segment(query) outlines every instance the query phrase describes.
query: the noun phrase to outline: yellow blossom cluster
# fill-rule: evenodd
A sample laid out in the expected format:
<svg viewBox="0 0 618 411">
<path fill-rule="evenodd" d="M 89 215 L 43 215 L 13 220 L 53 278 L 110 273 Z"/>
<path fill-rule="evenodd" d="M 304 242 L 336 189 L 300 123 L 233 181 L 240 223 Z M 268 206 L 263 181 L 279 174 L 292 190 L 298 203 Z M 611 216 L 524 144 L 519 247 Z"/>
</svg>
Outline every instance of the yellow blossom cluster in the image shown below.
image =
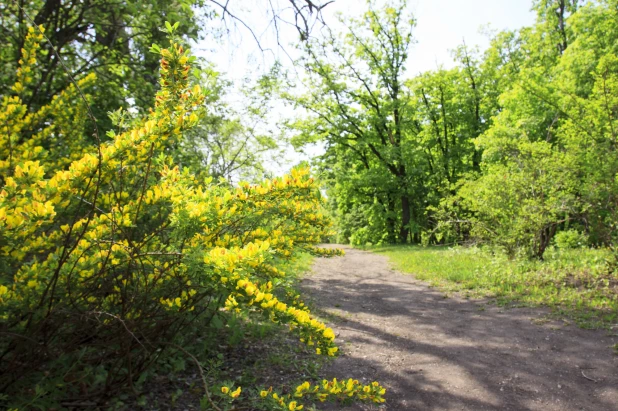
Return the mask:
<svg viewBox="0 0 618 411">
<path fill-rule="evenodd" d="M 40 44 L 44 37 L 44 26 L 38 26 L 37 28 L 31 27 L 28 28 L 28 33 L 25 39 L 24 45 L 21 50 L 21 57 L 17 71 L 17 79 L 11 89 L 18 94 L 23 94 L 25 87 L 31 83 L 33 79 L 33 67 L 37 61 L 36 57 Z"/>
<path fill-rule="evenodd" d="M 30 113 L 24 100 L 30 92 L 28 86 L 33 80 L 37 51 L 43 36 L 43 27 L 29 27 L 17 73 L 17 80 L 11 89 L 17 94 L 3 96 L 0 102 L 0 175 L 5 176 L 12 173 L 17 165 L 26 162 L 37 162 L 44 163 L 46 171 L 56 171 L 67 166 L 72 162 L 82 157 L 90 145 L 87 139 L 80 135 L 87 120 L 86 103 L 82 101 L 79 92 L 92 86 L 96 79 L 94 74 L 88 74 L 53 97 L 49 103 Z"/>
<path fill-rule="evenodd" d="M 339 382 L 336 378 L 330 381 L 325 379 L 319 384 L 313 385 L 307 381 L 296 387 L 293 394 L 283 395 L 274 391 L 272 387 L 267 390 L 260 391 L 260 397 L 271 404 L 273 410 L 292 411 L 304 409 L 304 406 L 298 402 L 302 399 L 306 401 L 315 400 L 322 402 L 329 400 L 337 400 L 342 401 L 357 400 L 377 403 L 381 403 L 385 402 L 384 396 L 386 392 L 385 388 L 375 381 L 369 384 L 361 384 L 358 380 L 350 379 Z"/>
<path fill-rule="evenodd" d="M 291 330 L 295 330 L 300 336 L 301 341 L 310 346 L 314 346 L 317 354 L 326 354 L 333 357 L 339 349 L 334 344 L 335 334 L 321 322 L 311 317 L 311 313 L 302 303 L 291 305 L 281 301 L 272 293 L 272 285 L 270 281 L 262 286 L 243 279 L 237 281 L 237 292 L 229 295 L 225 305 L 229 309 L 240 310 L 239 303 L 247 307 L 251 307 L 264 313 L 274 322 L 289 324 Z"/>
</svg>

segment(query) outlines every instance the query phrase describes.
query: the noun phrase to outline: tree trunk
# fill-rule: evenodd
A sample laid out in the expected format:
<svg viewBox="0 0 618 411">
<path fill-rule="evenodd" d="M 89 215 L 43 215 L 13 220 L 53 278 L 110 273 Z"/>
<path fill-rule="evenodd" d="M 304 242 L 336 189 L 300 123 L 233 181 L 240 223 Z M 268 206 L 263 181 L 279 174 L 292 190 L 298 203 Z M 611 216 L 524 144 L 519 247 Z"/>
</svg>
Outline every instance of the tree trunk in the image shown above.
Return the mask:
<svg viewBox="0 0 618 411">
<path fill-rule="evenodd" d="M 561 41 L 558 46 L 561 55 L 566 49 L 568 45 L 567 41 L 567 37 L 565 25 L 566 15 L 567 10 L 566 9 L 566 4 L 565 0 L 560 0 L 558 5 L 558 9 L 556 12 L 558 18 L 558 22 L 559 26 L 558 28 L 561 36 Z"/>
<path fill-rule="evenodd" d="M 403 195 L 401 198 L 402 212 L 402 224 L 400 229 L 399 238 L 400 243 L 406 243 L 409 233 L 409 226 L 411 219 L 410 208 L 410 204 L 409 199 L 407 195 Z"/>
<path fill-rule="evenodd" d="M 541 231 L 539 236 L 539 240 L 537 249 L 534 256 L 540 260 L 543 260 L 543 256 L 546 249 L 549 245 L 556 232 L 557 228 L 557 224 L 551 224 L 550 226 L 544 227 Z"/>
<path fill-rule="evenodd" d="M 389 195 L 388 202 L 388 206 L 386 222 L 388 235 L 388 243 L 392 244 L 396 243 L 397 238 L 396 227 L 396 204 L 394 200 L 391 195 Z"/>
</svg>

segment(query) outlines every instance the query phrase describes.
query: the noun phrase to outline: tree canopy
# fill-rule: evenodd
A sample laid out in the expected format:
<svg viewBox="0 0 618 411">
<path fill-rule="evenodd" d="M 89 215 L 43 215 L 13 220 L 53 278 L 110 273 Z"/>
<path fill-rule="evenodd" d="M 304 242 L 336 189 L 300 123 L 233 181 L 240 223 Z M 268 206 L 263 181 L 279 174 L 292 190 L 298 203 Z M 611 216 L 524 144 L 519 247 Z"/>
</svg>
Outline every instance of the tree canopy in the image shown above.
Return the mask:
<svg viewBox="0 0 618 411">
<path fill-rule="evenodd" d="M 615 241 L 616 197 L 614 147 L 616 52 L 616 3 L 612 0 L 585 2 L 561 0 L 537 0 L 532 7 L 538 16 L 534 26 L 494 34 L 489 48 L 482 54 L 464 44 L 454 50 L 455 68 L 439 69 L 409 76 L 405 70 L 415 25 L 405 2 L 390 2 L 382 8 L 370 0 L 367 12 L 360 18 L 341 18 L 343 32 L 330 31 L 302 45 L 303 87 L 289 90 L 284 97 L 307 112 L 288 124 L 297 133 L 292 141 L 299 145 L 322 140 L 327 148 L 319 163 L 328 181 L 330 203 L 339 226 L 340 240 L 356 243 L 482 241 L 500 246 L 511 255 L 521 252 L 540 258 L 558 231 L 575 230 L 588 237 L 592 245 L 610 245 Z"/>
</svg>

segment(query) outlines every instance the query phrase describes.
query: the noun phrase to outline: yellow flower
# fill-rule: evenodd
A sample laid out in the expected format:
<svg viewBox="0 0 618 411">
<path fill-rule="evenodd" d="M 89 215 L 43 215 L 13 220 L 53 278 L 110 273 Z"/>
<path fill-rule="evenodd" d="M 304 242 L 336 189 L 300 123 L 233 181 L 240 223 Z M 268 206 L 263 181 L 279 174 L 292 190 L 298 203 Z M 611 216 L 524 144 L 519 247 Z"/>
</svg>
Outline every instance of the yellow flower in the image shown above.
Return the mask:
<svg viewBox="0 0 618 411">
<path fill-rule="evenodd" d="M 328 339 L 332 341 L 335 337 L 335 335 L 332 329 L 330 328 L 326 328 L 323 333 L 323 336 Z"/>
<path fill-rule="evenodd" d="M 241 387 L 238 387 L 237 389 L 230 394 L 232 398 L 236 398 L 240 395 L 241 391 Z"/>
<path fill-rule="evenodd" d="M 303 407 L 303 405 L 297 406 L 297 402 L 295 401 L 293 401 L 288 404 L 288 408 L 290 411 L 301 410 Z"/>
<path fill-rule="evenodd" d="M 260 396 L 263 398 L 264 398 L 268 395 L 268 391 L 263 390 L 260 392 Z"/>
<path fill-rule="evenodd" d="M 225 386 L 223 386 L 221 387 L 221 391 L 223 394 L 227 394 L 229 392 L 229 388 Z"/>
<path fill-rule="evenodd" d="M 296 387 L 296 391 L 294 395 L 296 397 L 303 397 L 304 393 L 310 390 L 311 384 L 307 381 L 302 384 Z"/>
</svg>

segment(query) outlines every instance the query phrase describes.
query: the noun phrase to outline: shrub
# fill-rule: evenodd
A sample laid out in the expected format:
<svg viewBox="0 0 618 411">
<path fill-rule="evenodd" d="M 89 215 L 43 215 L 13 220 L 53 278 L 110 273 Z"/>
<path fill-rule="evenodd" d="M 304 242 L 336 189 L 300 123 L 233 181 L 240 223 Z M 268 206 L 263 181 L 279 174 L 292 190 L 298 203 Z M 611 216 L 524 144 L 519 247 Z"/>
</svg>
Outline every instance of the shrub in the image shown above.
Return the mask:
<svg viewBox="0 0 618 411">
<path fill-rule="evenodd" d="M 305 305 L 276 297 L 277 279 L 285 275 L 280 267 L 301 250 L 318 255 L 334 255 L 338 250 L 322 250 L 313 246 L 329 231 L 330 221 L 322 209 L 320 193 L 307 169 L 295 169 L 291 174 L 255 185 L 241 183 L 236 189 L 199 179 L 185 169 L 170 163 L 169 148 L 197 123 L 205 93 L 188 79 L 192 56 L 173 38 L 168 49 L 153 48 L 161 57 L 161 86 L 150 114 L 127 131 L 107 133 L 110 141 L 92 148 L 83 137 L 74 135 L 73 121 L 86 122 L 87 105 L 79 103 L 77 86 L 64 91 L 48 106 L 31 113 L 21 99 L 34 65 L 40 34 L 30 29 L 25 45 L 14 96 L 4 96 L 0 108 L 0 123 L 4 125 L 0 156 L 0 252 L 2 263 L 0 281 L 0 391 L 9 394 L 0 400 L 2 406 L 50 408 L 66 400 L 80 400 L 107 395 L 124 386 L 131 386 L 138 376 L 173 350 L 186 351 L 177 344 L 188 331 L 217 332 L 207 326 L 226 310 L 289 325 L 317 354 L 336 355 L 333 331 L 312 317 Z M 382 388 L 372 387 L 370 400 L 380 401 Z M 81 89 L 95 79 L 89 76 L 76 84 Z M 242 392 L 236 388 L 233 399 Z"/>
<path fill-rule="evenodd" d="M 469 210 L 471 228 L 470 232 L 473 238 L 502 248 L 511 259 L 520 254 L 533 258 L 542 258 L 559 226 L 565 222 L 567 216 L 576 212 L 577 207 L 576 188 L 572 165 L 567 157 L 562 153 L 553 151 L 551 144 L 544 141 L 531 141 L 526 137 L 520 137 L 514 129 L 496 127 L 490 135 L 498 141 L 507 141 L 509 150 L 503 149 L 514 156 L 504 155 L 504 160 L 490 162 L 492 156 L 499 157 L 494 146 L 488 144 L 483 155 L 487 162 L 484 166 L 484 174 L 477 179 L 463 183 L 458 193 L 462 200 L 463 207 Z"/>
<path fill-rule="evenodd" d="M 587 245 L 588 239 L 586 235 L 578 231 L 573 229 L 568 230 L 559 232 L 555 234 L 554 240 L 557 247 L 561 249 L 570 249 L 579 248 L 583 247 Z"/>
</svg>

